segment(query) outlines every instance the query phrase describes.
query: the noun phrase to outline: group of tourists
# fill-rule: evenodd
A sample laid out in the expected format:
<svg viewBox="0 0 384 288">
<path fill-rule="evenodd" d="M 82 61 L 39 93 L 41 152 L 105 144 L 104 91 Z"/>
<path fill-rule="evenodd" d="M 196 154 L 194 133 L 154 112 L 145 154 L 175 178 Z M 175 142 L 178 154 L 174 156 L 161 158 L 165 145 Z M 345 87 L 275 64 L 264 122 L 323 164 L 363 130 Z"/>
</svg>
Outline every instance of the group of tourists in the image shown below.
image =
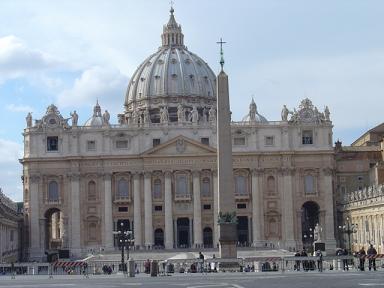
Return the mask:
<svg viewBox="0 0 384 288">
<path fill-rule="evenodd" d="M 376 265 L 376 261 L 375 256 L 377 255 L 377 251 L 376 250 L 373 246 L 371 243 L 366 253 L 365 249 L 363 247 L 359 250 L 355 256 L 357 256 L 359 259 L 359 269 L 362 271 L 366 270 L 365 269 L 365 263 L 367 257 L 368 259 L 368 268 L 370 272 L 372 268 L 375 272 L 377 270 Z"/>
</svg>

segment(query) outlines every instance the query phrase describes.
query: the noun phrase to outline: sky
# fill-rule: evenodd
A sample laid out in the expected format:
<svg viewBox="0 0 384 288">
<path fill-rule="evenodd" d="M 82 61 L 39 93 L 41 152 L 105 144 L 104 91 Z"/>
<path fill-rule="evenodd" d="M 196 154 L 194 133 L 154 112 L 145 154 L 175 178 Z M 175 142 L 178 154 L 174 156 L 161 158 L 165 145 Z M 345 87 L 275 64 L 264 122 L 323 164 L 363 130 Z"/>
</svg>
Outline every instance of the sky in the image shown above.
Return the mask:
<svg viewBox="0 0 384 288">
<path fill-rule="evenodd" d="M 174 0 L 175 18 L 182 27 L 188 49 L 203 58 L 215 72 L 219 71 L 219 48 L 216 43 L 221 37 L 227 42 L 224 46 L 225 70 L 229 76 L 231 107 L 234 120 L 239 120 L 248 113 L 248 106 L 253 96 L 260 113 L 269 120 L 280 120 L 281 107 L 285 104 L 291 110 L 299 105 L 301 100 L 307 97 L 322 111 L 327 104 L 329 108 L 334 127 L 334 137 L 347 146 L 367 130 L 383 122 L 384 94 L 384 40 L 382 36 L 384 0 L 325 0 L 319 1 L 297 0 L 196 0 L 192 1 Z M 17 160 L 23 157 L 23 130 L 26 126 L 25 115 L 31 111 L 34 119 L 41 119 L 48 105 L 54 103 L 65 118 L 75 109 L 79 115 L 79 124 L 83 123 L 92 115 L 92 110 L 97 98 L 102 108 L 111 112 L 111 123 L 117 123 L 117 113 L 122 113 L 126 88 L 130 77 L 145 58 L 156 51 L 161 43 L 162 25 L 168 22 L 170 5 L 169 0 L 80 0 L 55 1 L 51 0 L 0 0 L 0 186 L 7 195 L 17 201 L 22 201 L 22 167 Z"/>
</svg>

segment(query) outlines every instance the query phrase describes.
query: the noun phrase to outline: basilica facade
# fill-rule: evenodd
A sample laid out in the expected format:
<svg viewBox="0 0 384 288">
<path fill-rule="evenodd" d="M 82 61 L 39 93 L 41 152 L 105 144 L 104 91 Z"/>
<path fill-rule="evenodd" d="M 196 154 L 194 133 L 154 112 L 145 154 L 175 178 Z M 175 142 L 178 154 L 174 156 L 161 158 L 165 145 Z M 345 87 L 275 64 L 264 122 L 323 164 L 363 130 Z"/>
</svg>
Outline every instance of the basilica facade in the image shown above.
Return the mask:
<svg viewBox="0 0 384 288">
<path fill-rule="evenodd" d="M 24 134 L 24 151 L 23 166 L 25 217 L 30 259 L 41 259 L 45 252 L 61 248 L 70 250 L 71 255 L 80 256 L 92 249 L 110 251 L 118 246 L 113 231 L 124 229 L 133 231 L 135 249 L 212 248 L 218 245 L 218 224 L 217 137 L 216 76 L 206 62 L 186 48 L 181 26 L 176 22 L 172 8 L 170 18 L 163 28 L 161 47 L 140 65 L 130 80 L 124 102 L 125 110 L 117 116 L 118 124 L 111 124 L 109 112 L 96 103 L 92 116 L 83 124 L 79 125 L 77 112 L 71 113 L 71 121 L 63 117 L 55 105 L 50 105 L 41 119 L 33 119 L 29 113 Z M 332 141 L 332 124 L 328 108 L 320 112 L 309 99 L 304 99 L 291 111 L 284 105 L 279 121 L 269 121 L 258 112 L 256 103 L 252 100 L 243 119 L 231 123 L 235 204 L 238 245 L 244 246 L 284 248 L 294 250 L 312 245 L 316 223 L 322 230 L 316 235 L 330 250 L 335 249 L 333 189 L 334 163 Z"/>
</svg>

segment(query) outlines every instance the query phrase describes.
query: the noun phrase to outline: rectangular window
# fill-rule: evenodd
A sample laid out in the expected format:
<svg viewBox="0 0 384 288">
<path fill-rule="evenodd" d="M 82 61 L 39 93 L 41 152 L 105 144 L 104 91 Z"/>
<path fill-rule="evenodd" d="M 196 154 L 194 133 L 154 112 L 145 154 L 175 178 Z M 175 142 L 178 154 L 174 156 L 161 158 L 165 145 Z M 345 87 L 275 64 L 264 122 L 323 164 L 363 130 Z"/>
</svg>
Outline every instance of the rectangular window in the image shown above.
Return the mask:
<svg viewBox="0 0 384 288">
<path fill-rule="evenodd" d="M 50 136 L 48 137 L 47 138 L 47 151 L 58 151 L 58 136 Z"/>
<path fill-rule="evenodd" d="M 10 242 L 13 242 L 14 240 L 14 230 L 11 230 L 10 233 Z"/>
<path fill-rule="evenodd" d="M 274 144 L 274 136 L 266 136 L 265 139 L 265 146 L 273 146 Z"/>
<path fill-rule="evenodd" d="M 247 181 L 246 177 L 241 175 L 236 175 L 234 181 L 235 179 L 235 195 L 247 195 Z"/>
<path fill-rule="evenodd" d="M 234 145 L 238 145 L 241 146 L 245 145 L 245 137 L 235 137 L 233 141 Z"/>
<path fill-rule="evenodd" d="M 154 138 L 153 141 L 153 147 L 155 147 L 159 145 L 161 144 L 159 143 L 161 143 L 159 138 Z"/>
<path fill-rule="evenodd" d="M 204 210 L 211 210 L 211 205 L 209 204 L 204 204 L 203 207 Z"/>
<path fill-rule="evenodd" d="M 92 151 L 96 150 L 96 142 L 94 140 L 91 140 L 87 141 L 87 149 L 88 151 Z"/>
<path fill-rule="evenodd" d="M 205 145 L 209 145 L 209 138 L 205 137 L 204 137 L 202 138 L 201 139 L 201 143 Z"/>
<path fill-rule="evenodd" d="M 305 190 L 305 194 L 313 194 L 315 193 L 314 184 L 314 176 L 310 175 L 305 175 L 304 180 Z"/>
<path fill-rule="evenodd" d="M 154 210 L 159 212 L 162 211 L 162 206 L 160 205 L 156 205 L 154 208 Z"/>
<path fill-rule="evenodd" d="M 237 208 L 240 209 L 246 209 L 246 204 L 244 203 L 239 203 L 238 205 L 237 203 Z"/>
<path fill-rule="evenodd" d="M 128 147 L 128 141 L 126 140 L 117 140 L 116 143 L 116 148 L 119 149 L 127 149 Z"/>
<path fill-rule="evenodd" d="M 128 207 L 124 206 L 122 207 L 118 207 L 118 212 L 128 212 Z"/>
<path fill-rule="evenodd" d="M 188 193 L 188 179 L 187 175 L 177 175 L 176 178 L 176 196 L 179 197 L 185 197 L 189 196 Z"/>
<path fill-rule="evenodd" d="M 304 145 L 313 144 L 313 131 L 311 130 L 304 130 L 302 133 L 302 144 Z"/>
</svg>

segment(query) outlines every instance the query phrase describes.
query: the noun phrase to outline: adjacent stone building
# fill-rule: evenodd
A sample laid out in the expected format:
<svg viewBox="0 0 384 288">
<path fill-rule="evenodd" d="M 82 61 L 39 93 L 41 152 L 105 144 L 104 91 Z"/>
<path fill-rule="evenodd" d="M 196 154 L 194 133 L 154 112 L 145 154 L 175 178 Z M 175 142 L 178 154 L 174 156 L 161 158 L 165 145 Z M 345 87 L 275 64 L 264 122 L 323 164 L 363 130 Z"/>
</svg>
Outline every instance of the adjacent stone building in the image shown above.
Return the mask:
<svg viewBox="0 0 384 288">
<path fill-rule="evenodd" d="M 41 259 L 46 251 L 61 248 L 70 249 L 72 255 L 79 256 L 92 249 L 114 250 L 117 244 L 112 232 L 123 224 L 126 229 L 133 229 L 136 249 L 207 247 L 216 247 L 218 243 L 217 231 L 218 201 L 216 150 L 216 77 L 206 62 L 186 48 L 181 26 L 176 23 L 172 8 L 169 22 L 163 27 L 162 46 L 140 65 L 130 80 L 124 102 L 125 109 L 118 117 L 118 124 L 111 124 L 109 112 L 96 103 L 93 114 L 84 125 L 79 125 L 77 112 L 71 113 L 71 124 L 62 116 L 55 105 L 50 105 L 43 117 L 32 122 L 31 116 L 27 116 L 27 127 L 24 131 L 25 154 L 22 160 L 24 179 L 24 198 L 30 259 Z M 314 227 L 318 222 L 322 227 L 322 238 L 330 251 L 335 249 L 333 191 L 335 172 L 332 142 L 332 124 L 328 107 L 321 113 L 309 99 L 305 99 L 291 112 L 284 106 L 279 121 L 269 121 L 258 113 L 256 103 L 252 100 L 247 114 L 242 120 L 231 124 L 234 174 L 234 192 L 236 204 L 238 245 L 271 246 L 295 250 L 312 244 Z"/>
<path fill-rule="evenodd" d="M 14 202 L 5 195 L 0 188 L 0 263 L 10 263 L 18 261 L 22 259 L 22 226 L 22 220 L 23 220 L 21 208 L 23 206 Z"/>
<path fill-rule="evenodd" d="M 384 225 L 384 153 L 384 123 L 366 132 L 349 146 L 345 147 L 339 142 L 336 143 L 335 152 L 337 175 L 337 187 L 335 196 L 337 209 L 337 232 L 340 246 L 351 246 L 352 251 L 357 251 L 362 247 L 368 248 L 369 244 L 374 244 L 379 252 L 384 253 L 384 237 L 383 233 Z M 351 233 L 346 233 L 347 229 Z"/>
</svg>

